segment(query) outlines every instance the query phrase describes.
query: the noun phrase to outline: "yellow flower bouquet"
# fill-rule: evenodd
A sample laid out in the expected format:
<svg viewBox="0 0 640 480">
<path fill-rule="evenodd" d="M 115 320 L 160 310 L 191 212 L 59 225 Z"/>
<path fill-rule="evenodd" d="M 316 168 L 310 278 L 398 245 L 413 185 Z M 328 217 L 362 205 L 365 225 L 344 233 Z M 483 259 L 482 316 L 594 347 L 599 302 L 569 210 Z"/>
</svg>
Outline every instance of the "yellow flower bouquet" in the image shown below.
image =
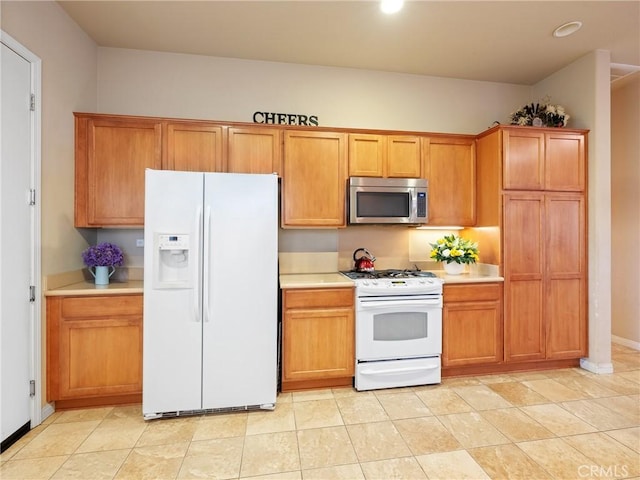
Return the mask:
<svg viewBox="0 0 640 480">
<path fill-rule="evenodd" d="M 447 263 L 470 264 L 475 263 L 478 259 L 478 243 L 460 237 L 456 235 L 452 234 L 439 239 L 435 243 L 429 244 L 432 248 L 430 254 L 430 258 L 436 261 Z"/>
</svg>

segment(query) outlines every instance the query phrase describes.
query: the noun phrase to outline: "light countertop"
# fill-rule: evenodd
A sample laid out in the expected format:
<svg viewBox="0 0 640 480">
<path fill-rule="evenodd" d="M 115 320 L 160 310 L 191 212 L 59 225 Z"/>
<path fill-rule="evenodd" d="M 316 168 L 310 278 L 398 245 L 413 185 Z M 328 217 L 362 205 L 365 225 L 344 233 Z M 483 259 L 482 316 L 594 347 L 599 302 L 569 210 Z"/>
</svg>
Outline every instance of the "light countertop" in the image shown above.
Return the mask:
<svg viewBox="0 0 640 480">
<path fill-rule="evenodd" d="M 50 289 L 45 292 L 45 296 L 97 295 L 138 294 L 143 293 L 143 282 L 139 280 L 131 280 L 126 282 L 111 282 L 105 286 L 97 286 L 93 283 L 88 281 L 77 282 L 58 287 L 54 289 Z M 305 288 L 345 288 L 354 287 L 354 282 L 340 273 L 329 273 L 293 274 L 280 275 L 280 287 L 284 289 Z M 458 275 L 448 275 L 443 271 L 433 272 L 447 284 L 502 282 L 504 278 L 495 276 L 466 273 Z"/>
<path fill-rule="evenodd" d="M 94 282 L 86 279 L 81 271 L 76 271 L 47 277 L 44 291 L 46 296 L 104 295 L 143 294 L 143 284 L 141 272 L 130 271 L 123 281 L 112 281 L 106 286 L 96 286 Z M 279 275 L 280 288 L 284 289 L 305 288 L 345 288 L 354 287 L 355 283 L 347 277 L 337 272 L 309 273 L 291 273 Z M 445 284 L 504 282 L 504 278 L 500 276 L 493 270 L 473 269 L 459 275 L 448 275 L 443 271 L 433 271 L 437 277 L 443 279 Z"/>
<path fill-rule="evenodd" d="M 279 276 L 280 282 L 281 289 L 306 288 L 327 288 L 350 287 L 356 285 L 353 281 L 340 273 L 337 272 L 333 273 L 283 274 Z M 443 271 L 434 271 L 437 277 L 443 279 L 445 284 L 480 283 L 503 282 L 504 278 L 496 275 L 474 272 L 457 275 L 448 275 Z"/>
<path fill-rule="evenodd" d="M 281 289 L 302 288 L 328 288 L 351 287 L 356 284 L 347 277 L 339 273 L 340 268 L 338 268 L 339 261 L 337 252 L 294 252 L 288 253 L 282 252 L 279 254 L 280 284 Z M 477 283 L 504 282 L 504 278 L 499 275 L 499 267 L 495 265 L 479 263 L 481 264 L 466 265 L 464 273 L 457 275 L 449 275 L 443 270 L 433 270 L 429 268 L 424 269 L 431 271 L 446 284 Z M 440 265 L 435 262 L 430 262 L 434 265 Z"/>
<path fill-rule="evenodd" d="M 481 283 L 504 282 L 504 278 L 496 275 L 468 272 L 457 275 L 449 275 L 442 271 L 434 271 L 433 273 L 439 278 L 443 279 L 445 284 L 476 283 Z"/>
<path fill-rule="evenodd" d="M 499 275 L 499 267 L 495 265 L 478 263 L 480 264 L 476 264 L 466 265 L 463 273 L 456 275 L 449 275 L 443 270 L 433 270 L 433 273 L 443 280 L 445 284 L 480 283 L 504 282 L 504 278 Z"/>
<path fill-rule="evenodd" d="M 143 282 L 139 280 L 124 282 L 111 282 L 107 285 L 102 286 L 98 286 L 88 281 L 84 281 L 63 286 L 53 289 L 45 290 L 45 296 L 65 296 L 88 295 L 107 295 L 130 294 L 143 294 Z"/>
<path fill-rule="evenodd" d="M 142 269 L 128 268 L 123 267 L 116 271 L 119 276 L 114 275 L 109 284 L 102 286 L 96 286 L 93 279 L 89 280 L 85 278 L 86 273 L 80 270 L 51 275 L 45 278 L 44 291 L 45 296 L 65 296 L 88 295 L 104 295 L 143 294 Z"/>
<path fill-rule="evenodd" d="M 316 273 L 294 274 L 284 274 L 279 276 L 280 282 L 280 287 L 283 289 L 298 288 L 327 288 L 354 287 L 354 282 L 345 276 L 337 272 L 331 273 Z"/>
</svg>

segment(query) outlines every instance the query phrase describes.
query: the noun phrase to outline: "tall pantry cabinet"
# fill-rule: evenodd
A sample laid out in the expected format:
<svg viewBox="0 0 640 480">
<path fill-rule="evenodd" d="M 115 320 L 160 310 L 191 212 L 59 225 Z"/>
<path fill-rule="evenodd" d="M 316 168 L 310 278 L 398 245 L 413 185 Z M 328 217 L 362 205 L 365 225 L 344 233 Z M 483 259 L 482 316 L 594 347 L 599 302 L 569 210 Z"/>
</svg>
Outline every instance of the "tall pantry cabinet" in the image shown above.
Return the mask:
<svg viewBox="0 0 640 480">
<path fill-rule="evenodd" d="M 550 128 L 514 127 L 495 127 L 480 135 L 477 140 L 478 226 L 496 226 L 500 228 L 501 262 L 504 279 L 504 350 L 506 362 L 529 362 L 580 358 L 587 354 L 587 313 L 586 170 L 586 131 Z"/>
</svg>

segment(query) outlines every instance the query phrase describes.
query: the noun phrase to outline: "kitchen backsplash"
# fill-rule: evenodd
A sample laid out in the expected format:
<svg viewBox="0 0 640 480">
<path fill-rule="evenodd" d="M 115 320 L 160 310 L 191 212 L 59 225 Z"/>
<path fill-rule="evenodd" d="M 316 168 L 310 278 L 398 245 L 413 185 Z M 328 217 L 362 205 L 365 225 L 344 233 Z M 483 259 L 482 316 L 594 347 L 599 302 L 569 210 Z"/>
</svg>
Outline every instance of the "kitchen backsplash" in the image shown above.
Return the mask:
<svg viewBox="0 0 640 480">
<path fill-rule="evenodd" d="M 125 266 L 130 267 L 136 267 L 143 268 L 144 264 L 144 248 L 136 245 L 138 241 L 144 239 L 144 233 L 143 229 L 98 229 L 97 238 L 97 242 L 109 242 L 117 244 L 123 250 L 124 256 Z"/>
<path fill-rule="evenodd" d="M 443 229 L 419 229 L 400 226 L 352 226 L 342 229 L 279 229 L 280 268 L 289 269 L 291 265 L 300 265 L 303 270 L 314 269 L 315 272 L 345 270 L 353 268 L 353 252 L 359 248 L 365 248 L 376 257 L 376 269 L 405 268 L 437 269 L 439 265 L 429 259 L 429 255 L 431 248 L 429 244 L 450 233 L 457 233 L 480 243 L 480 262 L 497 265 L 499 250 L 497 241 L 491 229 L 468 229 L 462 232 Z M 97 237 L 98 242 L 108 241 L 118 244 L 125 252 L 125 266 L 135 268 L 142 268 L 144 264 L 144 248 L 137 245 L 144 235 L 142 229 L 99 229 Z M 260 251 L 259 239 L 255 251 Z M 324 257 L 328 252 L 330 257 Z"/>
<path fill-rule="evenodd" d="M 327 273 L 337 272 L 338 268 L 338 252 L 279 252 L 279 274 Z"/>
</svg>

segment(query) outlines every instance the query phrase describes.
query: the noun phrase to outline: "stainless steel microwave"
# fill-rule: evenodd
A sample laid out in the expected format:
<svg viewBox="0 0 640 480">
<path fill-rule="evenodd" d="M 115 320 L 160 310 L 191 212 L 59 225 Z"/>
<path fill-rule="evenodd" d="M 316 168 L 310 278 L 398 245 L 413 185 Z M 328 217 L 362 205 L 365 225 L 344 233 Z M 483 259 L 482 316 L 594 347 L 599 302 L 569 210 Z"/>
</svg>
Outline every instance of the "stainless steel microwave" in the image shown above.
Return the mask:
<svg viewBox="0 0 640 480">
<path fill-rule="evenodd" d="M 426 179 L 404 178 L 350 177 L 349 182 L 348 207 L 350 224 L 423 224 L 428 222 L 428 184 Z"/>
</svg>

